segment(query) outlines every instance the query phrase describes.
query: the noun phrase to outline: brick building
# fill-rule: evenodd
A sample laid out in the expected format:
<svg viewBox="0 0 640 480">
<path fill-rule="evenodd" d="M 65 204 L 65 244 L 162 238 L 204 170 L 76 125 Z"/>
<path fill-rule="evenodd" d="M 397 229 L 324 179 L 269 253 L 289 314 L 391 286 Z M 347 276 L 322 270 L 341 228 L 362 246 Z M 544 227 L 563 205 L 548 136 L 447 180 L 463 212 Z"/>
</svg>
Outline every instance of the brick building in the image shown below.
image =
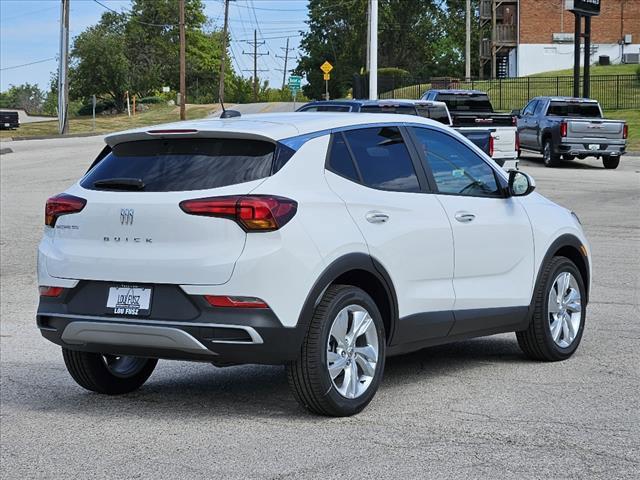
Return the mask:
<svg viewBox="0 0 640 480">
<path fill-rule="evenodd" d="M 570 68 L 573 66 L 574 15 L 565 9 L 565 0 L 481 0 L 480 11 L 481 22 L 484 26 L 481 42 L 481 67 L 485 73 L 494 76 L 521 76 L 548 71 Z M 624 54 L 640 54 L 640 0 L 601 0 L 601 15 L 592 19 L 592 38 L 591 63 L 597 63 L 600 56 L 609 56 L 611 63 L 622 63 Z"/>
</svg>

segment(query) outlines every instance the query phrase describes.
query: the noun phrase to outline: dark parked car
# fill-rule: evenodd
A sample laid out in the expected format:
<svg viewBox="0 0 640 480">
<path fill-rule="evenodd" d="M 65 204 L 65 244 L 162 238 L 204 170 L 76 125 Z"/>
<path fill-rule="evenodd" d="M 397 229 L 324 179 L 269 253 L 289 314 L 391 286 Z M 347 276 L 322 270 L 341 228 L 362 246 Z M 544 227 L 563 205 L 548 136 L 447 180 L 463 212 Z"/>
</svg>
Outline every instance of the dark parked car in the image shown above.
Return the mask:
<svg viewBox="0 0 640 480">
<path fill-rule="evenodd" d="M 0 129 L 15 129 L 19 127 L 19 120 L 18 113 L 14 111 L 0 111 Z"/>
</svg>

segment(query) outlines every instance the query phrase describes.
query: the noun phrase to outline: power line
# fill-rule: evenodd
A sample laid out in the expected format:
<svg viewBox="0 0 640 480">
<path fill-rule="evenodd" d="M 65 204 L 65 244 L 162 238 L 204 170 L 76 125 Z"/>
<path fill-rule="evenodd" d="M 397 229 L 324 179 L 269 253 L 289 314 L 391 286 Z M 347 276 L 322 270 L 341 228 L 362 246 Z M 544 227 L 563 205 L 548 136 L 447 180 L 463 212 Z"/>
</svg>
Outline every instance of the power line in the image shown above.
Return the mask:
<svg viewBox="0 0 640 480">
<path fill-rule="evenodd" d="M 249 52 L 244 52 L 244 49 L 242 54 L 249 55 L 253 55 L 253 92 L 254 102 L 257 102 L 258 94 L 258 79 L 257 75 L 258 71 L 268 71 L 266 70 L 258 70 L 257 65 L 257 60 L 259 56 L 269 55 L 269 52 L 258 52 L 258 47 L 266 42 L 257 40 L 257 30 L 254 29 L 254 38 L 253 42 L 249 41 L 248 43 L 254 47 L 253 53 Z"/>
<path fill-rule="evenodd" d="M 119 12 L 109 7 L 102 3 L 98 0 L 92 0 L 97 4 L 110 11 L 119 15 L 123 15 L 128 16 L 130 20 L 134 21 L 136 23 L 143 25 L 158 27 L 166 28 L 167 27 L 178 27 L 180 24 L 158 24 L 146 22 L 137 19 L 129 12 Z"/>
<path fill-rule="evenodd" d="M 55 57 L 45 59 L 31 62 L 23 64 L 0 68 L 1 71 L 10 70 L 29 66 L 54 60 L 57 58 Z"/>
<path fill-rule="evenodd" d="M 13 20 L 13 19 L 18 18 L 29 15 L 32 15 L 58 8 L 58 7 L 59 6 L 55 5 L 50 7 L 45 8 L 21 13 L 11 16 L 7 17 L 3 16 L 0 20 L 4 21 Z"/>
</svg>

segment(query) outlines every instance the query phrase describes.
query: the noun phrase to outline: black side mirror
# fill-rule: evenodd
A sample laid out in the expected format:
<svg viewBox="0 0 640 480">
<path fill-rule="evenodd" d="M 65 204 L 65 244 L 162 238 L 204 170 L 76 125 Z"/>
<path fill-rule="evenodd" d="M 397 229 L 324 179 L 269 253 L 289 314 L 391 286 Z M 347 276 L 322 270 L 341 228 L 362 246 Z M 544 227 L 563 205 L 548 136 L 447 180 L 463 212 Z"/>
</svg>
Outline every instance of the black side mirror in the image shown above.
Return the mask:
<svg viewBox="0 0 640 480">
<path fill-rule="evenodd" d="M 513 116 L 520 117 L 521 115 L 521 110 L 517 109 L 515 109 L 511 111 L 511 115 Z"/>
<path fill-rule="evenodd" d="M 510 195 L 513 196 L 524 196 L 528 195 L 534 191 L 536 186 L 535 181 L 530 175 L 518 170 L 509 170 L 508 190 Z"/>
</svg>

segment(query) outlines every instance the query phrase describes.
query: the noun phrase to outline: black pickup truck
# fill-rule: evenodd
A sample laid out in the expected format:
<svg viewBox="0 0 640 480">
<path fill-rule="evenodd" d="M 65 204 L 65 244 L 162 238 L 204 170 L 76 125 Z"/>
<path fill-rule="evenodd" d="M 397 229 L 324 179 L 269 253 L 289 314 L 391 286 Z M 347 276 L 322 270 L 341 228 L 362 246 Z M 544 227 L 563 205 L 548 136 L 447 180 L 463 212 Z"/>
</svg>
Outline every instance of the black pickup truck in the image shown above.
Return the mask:
<svg viewBox="0 0 640 480">
<path fill-rule="evenodd" d="M 0 129 L 15 129 L 19 127 L 19 117 L 17 112 L 13 111 L 0 111 Z"/>
<path fill-rule="evenodd" d="M 454 127 L 468 127 L 488 125 L 495 127 L 511 127 L 515 126 L 515 120 L 512 114 L 504 113 L 496 113 L 493 108 L 491 102 L 487 93 L 475 90 L 435 89 L 430 89 L 422 95 L 421 100 L 439 101 L 444 102 L 447 106 L 451 115 Z"/>
<path fill-rule="evenodd" d="M 543 154 L 545 165 L 551 167 L 557 166 L 561 160 L 583 159 L 587 157 L 601 158 L 606 169 L 614 169 L 618 167 L 621 155 L 625 154 L 628 131 L 628 127 L 625 121 L 604 119 L 598 100 L 564 97 L 536 97 L 531 100 L 523 110 L 511 112 L 518 116 L 518 128 L 521 149 L 539 152 Z"/>
</svg>

